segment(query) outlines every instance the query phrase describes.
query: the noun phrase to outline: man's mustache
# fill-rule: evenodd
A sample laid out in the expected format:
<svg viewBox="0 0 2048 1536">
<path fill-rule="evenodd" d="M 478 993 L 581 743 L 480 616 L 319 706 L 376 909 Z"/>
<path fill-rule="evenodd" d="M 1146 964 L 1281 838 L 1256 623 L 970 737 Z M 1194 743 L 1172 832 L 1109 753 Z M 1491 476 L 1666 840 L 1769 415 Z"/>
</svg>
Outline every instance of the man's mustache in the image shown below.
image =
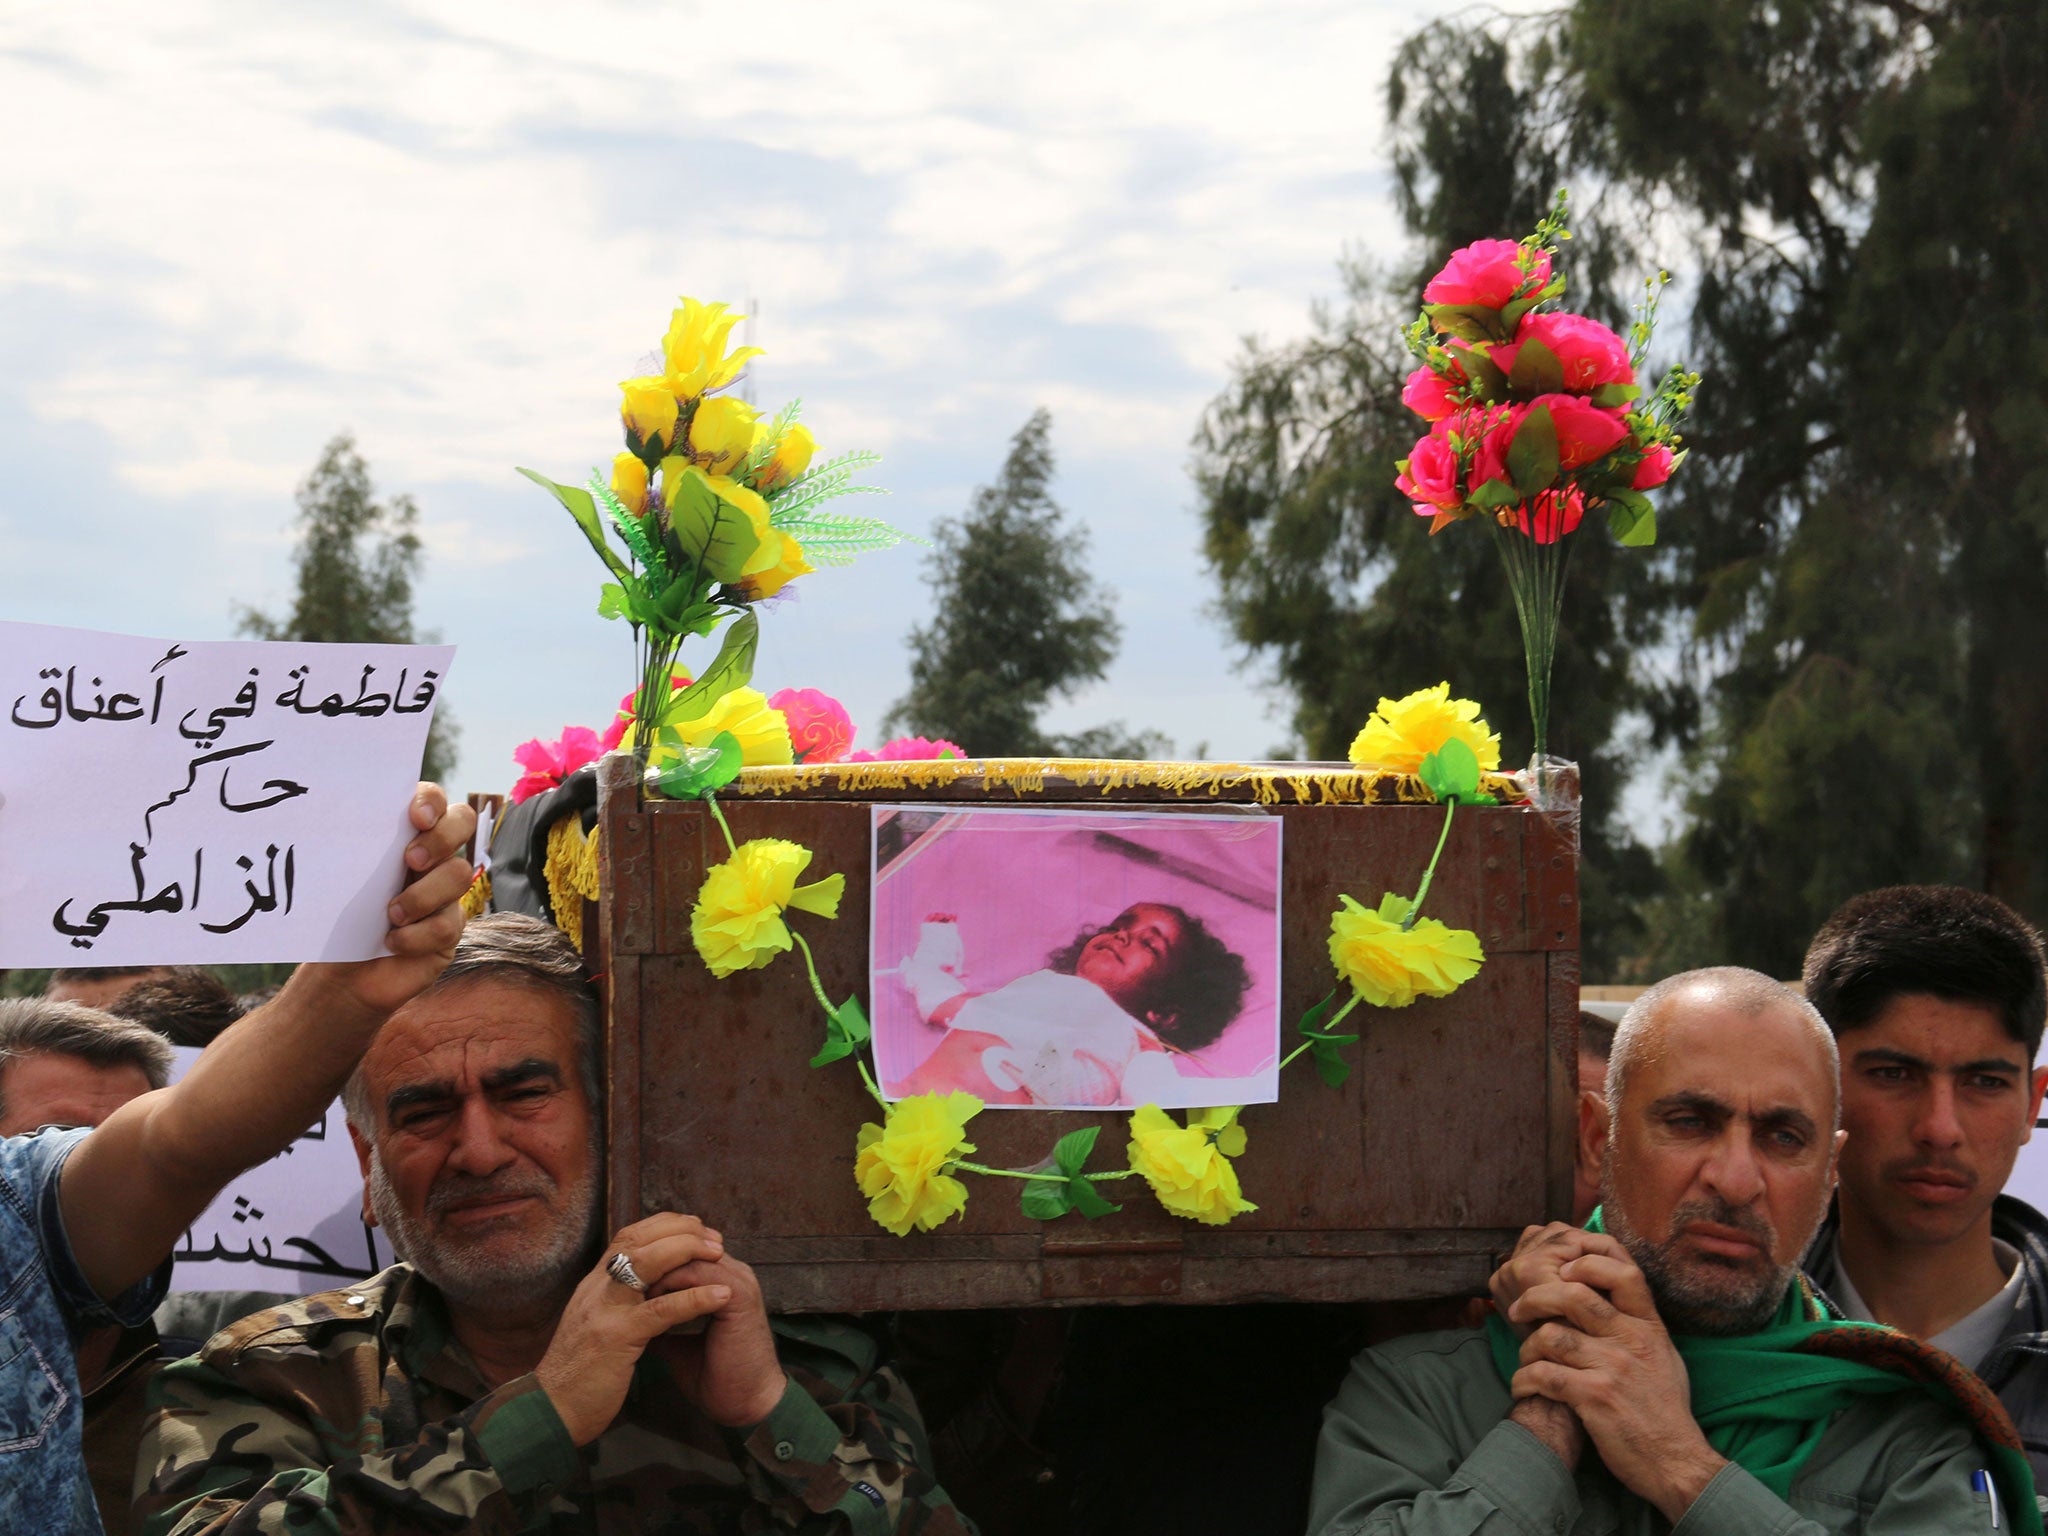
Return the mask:
<svg viewBox="0 0 2048 1536">
<path fill-rule="evenodd" d="M 482 1176 L 447 1174 L 438 1179 L 430 1191 L 426 1204 L 426 1215 L 437 1216 L 459 1205 L 485 1200 L 532 1196 L 549 1200 L 557 1190 L 554 1182 L 537 1170 L 505 1170 L 498 1173 Z"/>
</svg>

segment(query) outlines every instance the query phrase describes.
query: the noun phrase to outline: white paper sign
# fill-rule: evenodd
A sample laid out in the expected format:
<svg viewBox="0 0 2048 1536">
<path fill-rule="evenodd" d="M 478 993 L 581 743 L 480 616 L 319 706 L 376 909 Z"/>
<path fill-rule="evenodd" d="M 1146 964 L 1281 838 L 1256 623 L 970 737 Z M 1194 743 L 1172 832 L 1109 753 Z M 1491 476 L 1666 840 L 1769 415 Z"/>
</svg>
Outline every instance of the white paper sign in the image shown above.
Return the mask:
<svg viewBox="0 0 2048 1536">
<path fill-rule="evenodd" d="M 282 1152 L 233 1179 L 193 1225 L 174 1253 L 173 1290 L 253 1290 L 305 1295 L 340 1287 L 372 1275 L 394 1261 L 381 1230 L 365 1226 L 360 1217 L 364 1184 L 340 1102 L 334 1102 L 319 1121 Z M 197 1048 L 176 1048 L 173 1082 L 182 1077 L 200 1053 Z"/>
<path fill-rule="evenodd" d="M 247 642 L 171 642 L 56 627 L 0 624 L 0 967 L 363 960 L 383 954 L 388 904 L 403 882 L 402 851 L 413 834 L 407 812 L 434 707 L 454 648 Z"/>
</svg>

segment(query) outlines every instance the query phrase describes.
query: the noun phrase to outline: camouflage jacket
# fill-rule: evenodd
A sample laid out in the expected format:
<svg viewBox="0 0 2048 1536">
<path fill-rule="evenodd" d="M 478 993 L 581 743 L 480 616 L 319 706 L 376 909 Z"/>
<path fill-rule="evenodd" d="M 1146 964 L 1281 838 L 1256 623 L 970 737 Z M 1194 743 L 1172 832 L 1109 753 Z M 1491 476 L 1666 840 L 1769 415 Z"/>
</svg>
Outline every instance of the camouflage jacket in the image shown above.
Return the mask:
<svg viewBox="0 0 2048 1536">
<path fill-rule="evenodd" d="M 777 1319 L 774 1324 L 791 1385 L 769 1418 L 748 1430 L 725 1431 L 701 1415 L 653 1357 L 643 1357 L 617 1420 L 590 1446 L 575 1448 L 538 1380 L 529 1374 L 490 1391 L 453 1337 L 438 1293 L 402 1263 L 352 1289 L 311 1296 L 249 1317 L 216 1335 L 198 1355 L 168 1365 L 154 1381 L 138 1464 L 135 1529 L 149 1536 L 417 1533 L 586 1533 L 843 1532 L 960 1536 L 973 1530 L 933 1481 L 923 1428 L 909 1394 L 864 1332 L 826 1319 Z"/>
</svg>

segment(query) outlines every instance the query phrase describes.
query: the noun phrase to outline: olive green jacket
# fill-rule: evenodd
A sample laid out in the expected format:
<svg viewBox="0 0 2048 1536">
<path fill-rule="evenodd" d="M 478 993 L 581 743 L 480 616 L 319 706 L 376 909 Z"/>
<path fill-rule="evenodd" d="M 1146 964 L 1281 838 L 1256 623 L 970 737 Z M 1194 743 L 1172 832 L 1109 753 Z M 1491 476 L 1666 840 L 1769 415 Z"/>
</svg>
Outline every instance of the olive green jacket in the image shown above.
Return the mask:
<svg viewBox="0 0 2048 1536">
<path fill-rule="evenodd" d="M 137 1471 L 136 1528 L 150 1536 L 390 1536 L 431 1531 L 466 1536 L 696 1536 L 773 1531 L 813 1536 L 973 1536 L 932 1477 L 923 1426 L 908 1392 L 861 1329 L 826 1318 L 773 1320 L 789 1383 L 782 1400 L 759 1426 L 727 1431 L 706 1420 L 653 1358 L 643 1357 L 615 1423 L 586 1448 L 577 1448 L 533 1375 L 489 1389 L 454 1338 L 437 1291 L 403 1263 L 350 1289 L 306 1297 L 244 1319 L 215 1335 L 198 1356 L 170 1363 L 154 1378 Z"/>
<path fill-rule="evenodd" d="M 1506 1419 L 1512 1403 L 1483 1330 L 1414 1335 L 1359 1354 L 1325 1417 L 1314 1474 L 1310 1530 L 1320 1536 L 1406 1533 L 1410 1536 L 1624 1536 L 1675 1531 L 1676 1536 L 1824 1536 L 1824 1532 L 1893 1536 L 2004 1531 L 2003 1511 L 1994 1528 L 1990 1494 L 1972 1489 L 1986 1457 L 1967 1421 L 1918 1391 L 1865 1400 L 1839 1415 L 1793 1483 L 1788 1505 L 1732 1463 L 1720 1472 L 1675 1527 L 1605 1471 L 1590 1448 L 1575 1475 L 1531 1433 Z"/>
</svg>

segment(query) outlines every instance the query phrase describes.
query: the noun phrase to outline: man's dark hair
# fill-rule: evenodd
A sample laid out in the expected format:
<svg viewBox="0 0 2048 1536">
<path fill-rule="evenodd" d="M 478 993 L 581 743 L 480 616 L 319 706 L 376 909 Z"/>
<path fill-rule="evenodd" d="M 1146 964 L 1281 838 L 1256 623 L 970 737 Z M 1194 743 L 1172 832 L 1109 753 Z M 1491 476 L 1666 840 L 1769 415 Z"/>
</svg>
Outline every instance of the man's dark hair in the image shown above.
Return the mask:
<svg viewBox="0 0 2048 1536">
<path fill-rule="evenodd" d="M 58 968 L 51 971 L 48 980 L 49 985 L 67 982 L 116 980 L 126 977 L 138 977 L 150 974 L 164 968 L 154 965 L 117 966 Z"/>
<path fill-rule="evenodd" d="M 130 1064 L 141 1069 L 151 1090 L 165 1087 L 172 1062 L 171 1047 L 157 1035 L 135 1023 L 77 1003 L 25 998 L 0 1001 L 0 1078 L 4 1078 L 5 1066 L 17 1059 L 41 1054 L 74 1057 L 100 1069 Z"/>
<path fill-rule="evenodd" d="M 2040 933 L 2007 904 L 1987 894 L 1952 886 L 1919 885 L 1882 888 L 1849 899 L 1822 925 L 1807 951 L 1803 973 L 1805 993 L 1836 1033 L 1872 1022 L 1898 995 L 1927 994 L 1952 1002 L 1982 1005 L 1997 1013 L 2008 1036 L 2026 1047 L 2030 1062 L 2038 1052 L 2048 1011 L 2048 958 Z"/>
<path fill-rule="evenodd" d="M 1617 1023 L 1582 1007 L 1579 1013 L 1579 1053 L 1604 1061 L 1610 1059 Z"/>
<path fill-rule="evenodd" d="M 157 979 L 143 982 L 121 994 L 105 1009 L 109 1013 L 145 1025 L 175 1045 L 203 1048 L 244 1013 L 238 997 L 211 971 L 198 966 L 176 966 Z"/>
<path fill-rule="evenodd" d="M 1085 928 L 1069 944 L 1047 957 L 1049 969 L 1073 975 L 1085 944 L 1099 935 L 1127 926 L 1137 905 L 1154 906 L 1173 915 L 1181 928 L 1181 939 L 1173 947 L 1168 967 L 1148 984 L 1139 1005 L 1141 1022 L 1148 1023 L 1168 1046 L 1184 1051 L 1194 1051 L 1215 1041 L 1238 1015 L 1252 980 L 1244 960 L 1212 933 L 1202 921 L 1174 904 L 1144 902 L 1127 909 L 1109 924 Z M 1162 1023 L 1152 1024 L 1143 1014 L 1171 1015 Z"/>
</svg>

